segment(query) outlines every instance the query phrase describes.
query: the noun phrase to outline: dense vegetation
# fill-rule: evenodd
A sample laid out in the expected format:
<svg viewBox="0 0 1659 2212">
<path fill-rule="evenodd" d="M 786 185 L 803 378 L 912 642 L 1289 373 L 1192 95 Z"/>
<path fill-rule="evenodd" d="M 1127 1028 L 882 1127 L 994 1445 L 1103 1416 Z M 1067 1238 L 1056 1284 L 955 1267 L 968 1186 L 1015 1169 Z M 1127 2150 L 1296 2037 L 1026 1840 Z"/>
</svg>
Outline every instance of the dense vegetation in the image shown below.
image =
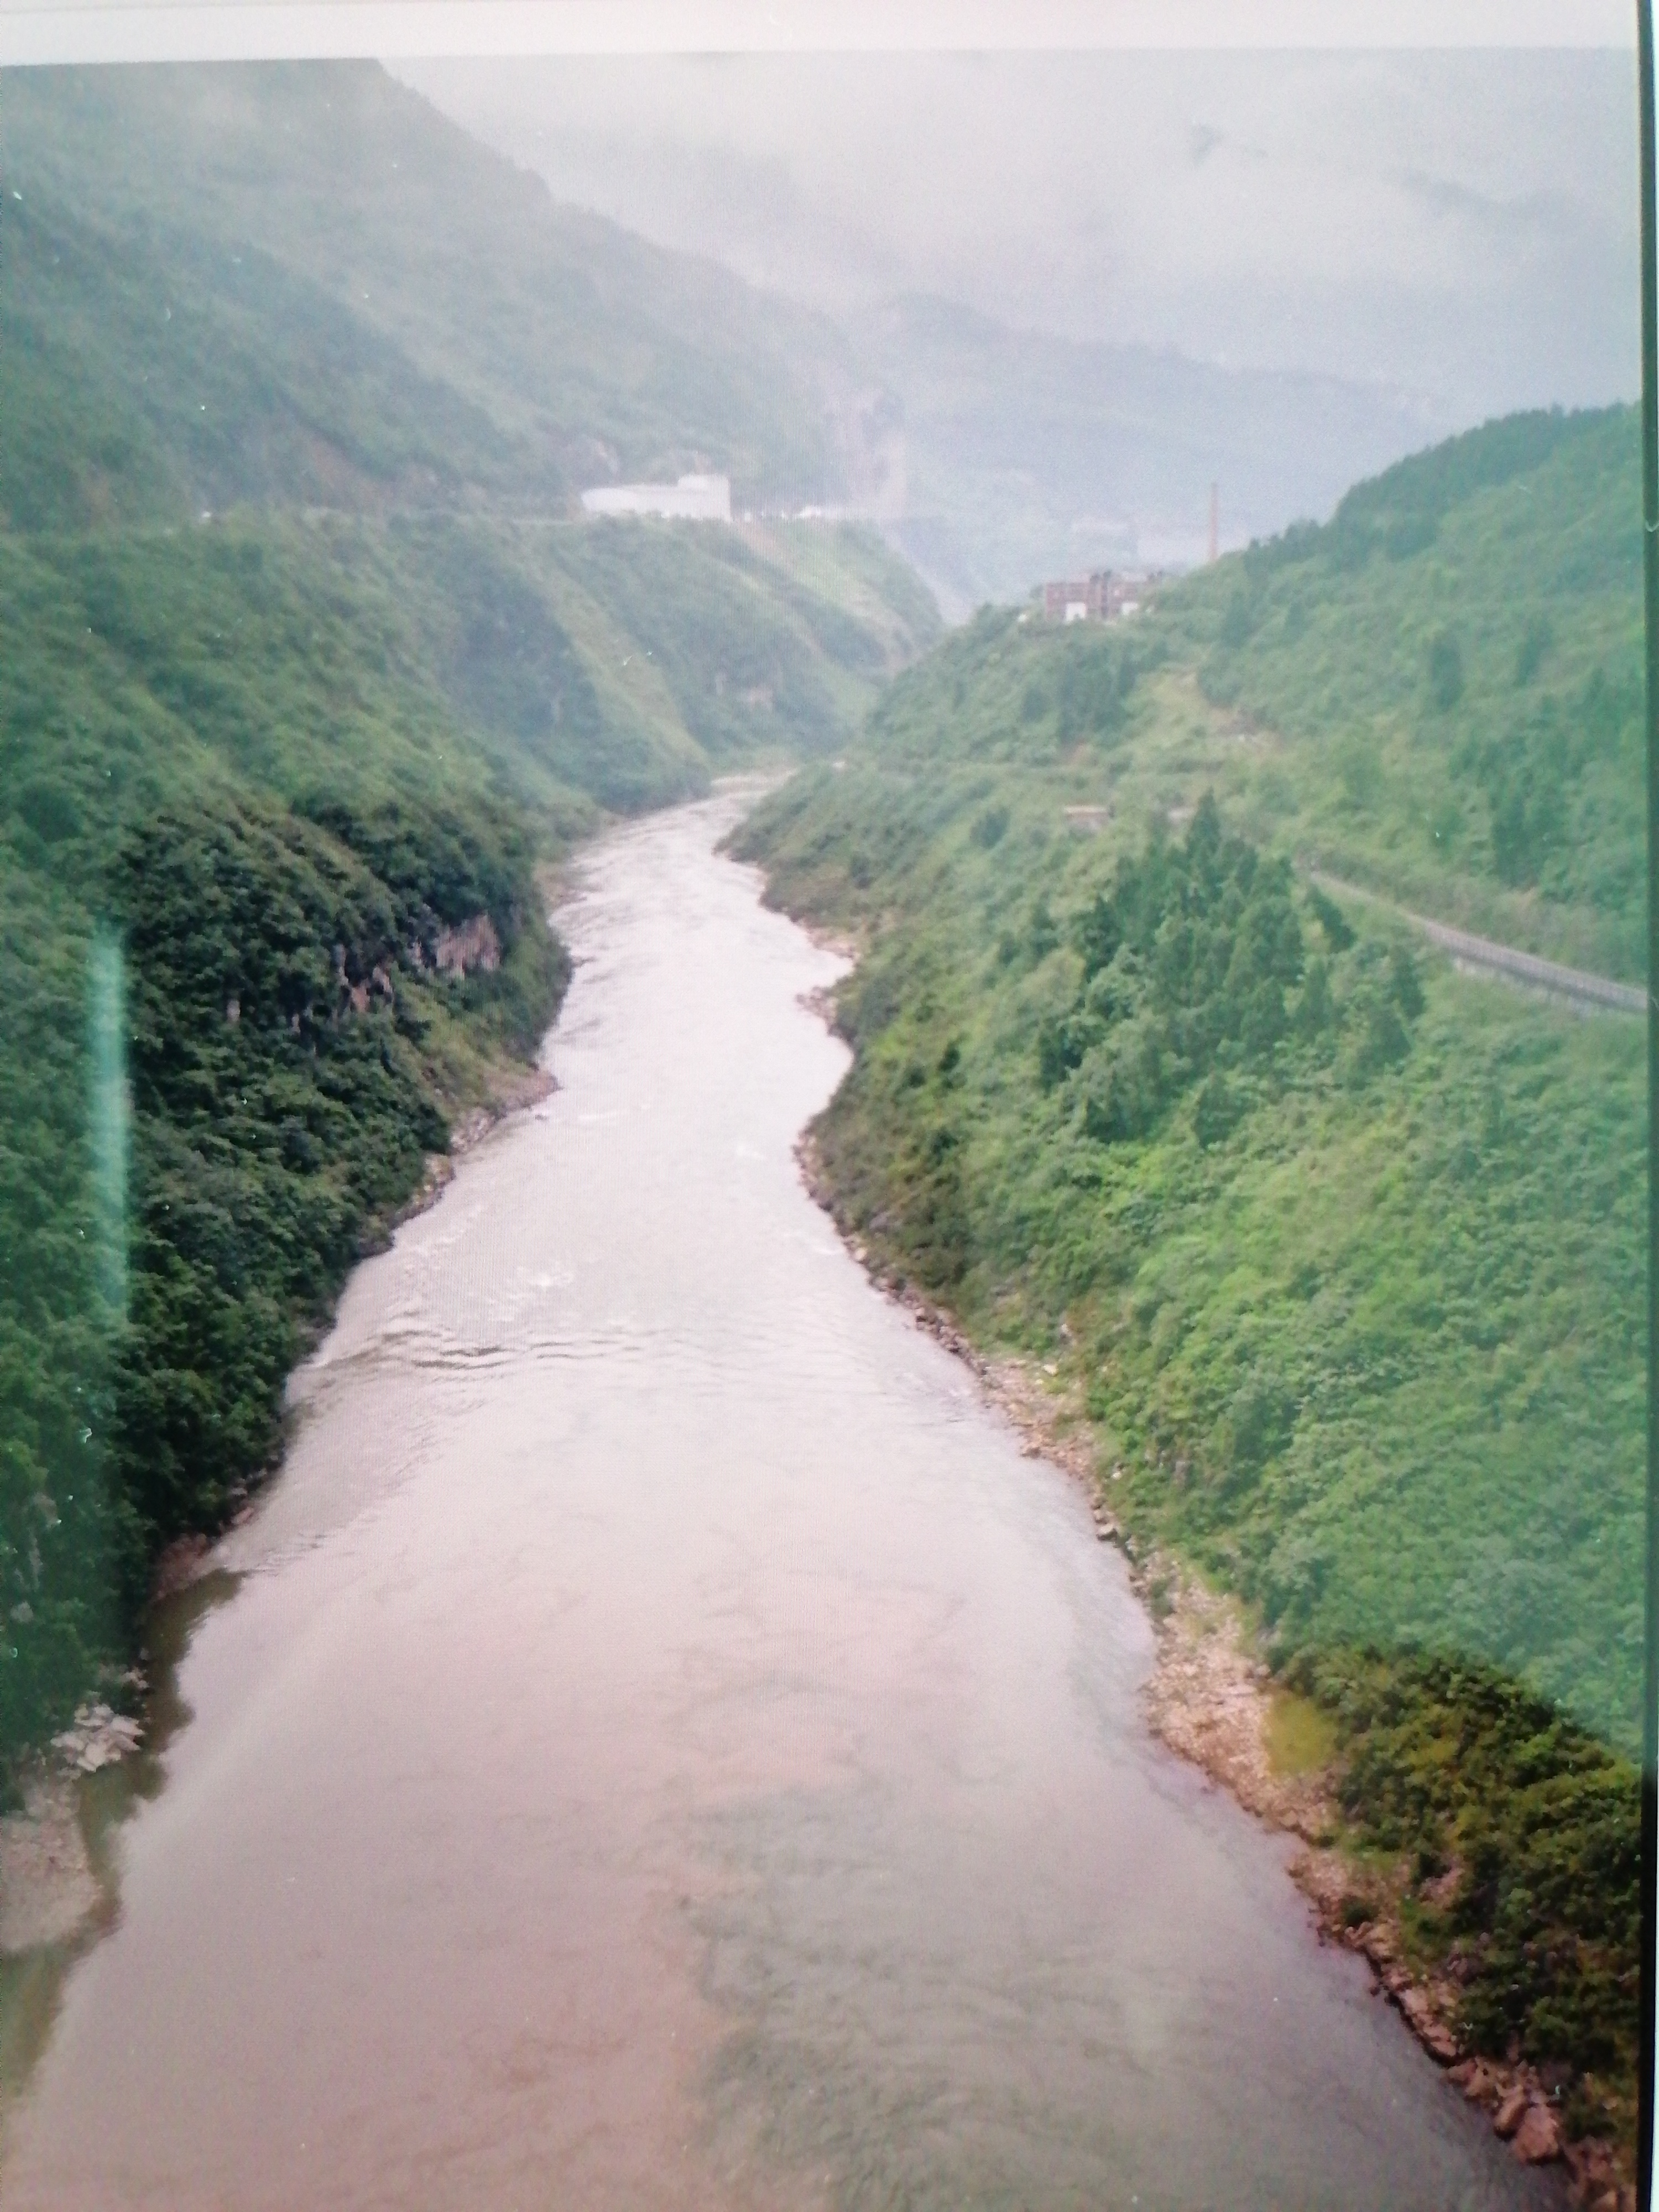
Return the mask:
<svg viewBox="0 0 1659 2212">
<path fill-rule="evenodd" d="M 447 1148 L 449 1113 L 489 1093 L 495 1059 L 530 1051 L 556 1005 L 565 971 L 532 879 L 530 844 L 483 802 L 383 804 L 323 827 L 268 796 L 192 795 L 183 787 L 101 842 L 82 833 L 57 875 L 14 866 L 6 870 L 8 1048 L 0 1067 L 5 1132 L 0 1213 L 7 1286 L 0 1303 L 0 1558 L 9 1634 L 0 1660 L 0 1741 L 9 1761 L 125 1656 L 156 1554 L 171 1538 L 216 1527 L 276 1455 L 285 1376 L 354 1260 L 421 1182 L 426 1154 Z M 440 974 L 434 963 L 441 930 L 489 915 L 502 957 L 487 975 Z"/>
<path fill-rule="evenodd" d="M 1275 1667 L 1332 1715 L 1353 1848 L 1398 1859 L 1425 1959 L 1455 1961 L 1474 2045 L 1584 2069 L 1577 2122 L 1622 2112 L 1634 2051 L 1634 1771 L 1641 1647 L 1644 1052 L 1638 1024 L 1562 1010 L 1437 961 L 1390 901 L 1515 927 L 1520 941 L 1632 958 L 1641 903 L 1630 418 L 1500 424 L 1360 488 L 1333 521 L 1196 575 L 1139 627 L 1063 630 L 989 611 L 889 689 L 842 767 L 807 770 L 760 811 L 744 836 L 782 904 L 857 934 L 863 951 L 838 1000 L 854 1065 L 814 1135 L 835 1205 L 885 1273 L 946 1303 L 984 1343 L 1051 1367 L 1060 1401 L 1092 1435 L 1100 1487 L 1157 1589 L 1194 1572 L 1239 1596 Z M 1550 761 L 1549 851 L 1524 889 L 1516 881 L 1513 793 Z M 1306 873 L 1310 857 L 1381 896 L 1357 900 Z"/>
<path fill-rule="evenodd" d="M 563 507 L 570 441 L 627 428 L 641 465 L 729 428 L 756 472 L 784 467 L 797 428 L 778 380 L 724 380 L 732 337 L 635 254 L 607 306 L 548 276 L 587 234 L 375 71 L 51 74 L 5 82 L 0 325 L 0 1787 L 94 1684 L 119 1697 L 158 1553 L 221 1524 L 280 1451 L 283 1382 L 358 1255 L 382 1237 L 465 1111 L 514 1096 L 566 981 L 537 872 L 604 816 L 696 793 L 717 770 L 838 744 L 882 681 L 938 624 L 927 597 L 875 539 L 853 530 L 580 523 Z M 591 373 L 546 420 L 548 301 L 562 297 Z M 361 312 L 364 276 L 393 303 L 381 320 Z M 509 347 L 501 335 L 531 296 L 542 303 Z"/>
<path fill-rule="evenodd" d="M 1640 784 L 1639 544 L 1628 527 L 1628 489 L 1638 452 L 1634 414 L 1615 408 L 1595 416 L 1522 416 L 1434 448 L 1350 493 L 1324 528 L 1300 527 L 1200 577 L 1166 604 L 1159 641 L 1198 671 L 1206 697 L 1276 741 L 1249 754 L 1249 770 L 1234 777 L 1242 817 L 1261 836 L 1320 860 L 1328 869 L 1513 942 L 1624 976 L 1642 973 L 1645 883 Z"/>
<path fill-rule="evenodd" d="M 1632 1765 L 1510 1675 L 1441 1652 L 1308 1648 L 1285 1668 L 1285 1679 L 1330 1719 L 1338 1748 L 1338 1798 L 1348 1822 L 1358 1884 L 1348 1911 L 1370 1917 L 1367 1876 L 1378 1868 L 1407 1878 L 1403 1938 L 1413 1962 L 1449 1975 L 1462 1990 L 1458 2026 L 1471 2049 L 1499 2056 L 1518 2048 L 1563 2096 L 1569 2132 L 1633 2134 L 1640 1915 L 1638 1788 Z"/>
<path fill-rule="evenodd" d="M 171 538 L 0 542 L 0 739 L 8 771 L 1 859 L 6 904 L 3 1138 L 0 1538 L 9 1632 L 0 1668 L 0 1742 L 9 1759 L 124 1656 L 152 1559 L 170 1537 L 215 1525 L 275 1454 L 284 1376 L 357 1252 L 416 1188 L 455 1107 L 488 1095 L 492 1056 L 529 1048 L 556 1005 L 563 970 L 532 881 L 533 844 L 489 790 L 491 762 L 412 656 L 390 605 L 316 547 L 252 521 Z M 463 978 L 434 971 L 437 931 L 489 914 L 502 956 L 494 973 Z M 592 804 L 536 776 L 525 768 L 551 836 Z"/>
</svg>

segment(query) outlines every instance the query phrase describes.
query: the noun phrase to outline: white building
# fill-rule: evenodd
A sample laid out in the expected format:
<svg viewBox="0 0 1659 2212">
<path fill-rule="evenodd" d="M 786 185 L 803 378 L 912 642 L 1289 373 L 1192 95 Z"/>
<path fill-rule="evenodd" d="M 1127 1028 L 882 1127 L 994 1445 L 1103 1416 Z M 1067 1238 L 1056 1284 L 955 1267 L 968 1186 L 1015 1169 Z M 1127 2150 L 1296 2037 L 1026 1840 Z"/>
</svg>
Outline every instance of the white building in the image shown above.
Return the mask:
<svg viewBox="0 0 1659 2212">
<path fill-rule="evenodd" d="M 581 492 L 582 508 L 589 514 L 648 516 L 730 522 L 732 519 L 730 483 L 725 475 L 683 474 L 675 483 L 638 483 L 598 487 Z"/>
</svg>

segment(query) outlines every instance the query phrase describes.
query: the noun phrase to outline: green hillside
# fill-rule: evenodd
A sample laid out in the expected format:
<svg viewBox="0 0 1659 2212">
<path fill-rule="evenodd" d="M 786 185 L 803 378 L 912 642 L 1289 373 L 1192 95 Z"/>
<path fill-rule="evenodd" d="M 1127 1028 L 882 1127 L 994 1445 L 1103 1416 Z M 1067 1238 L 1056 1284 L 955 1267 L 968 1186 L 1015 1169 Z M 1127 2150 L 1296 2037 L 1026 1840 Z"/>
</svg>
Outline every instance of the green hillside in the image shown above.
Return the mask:
<svg viewBox="0 0 1659 2212">
<path fill-rule="evenodd" d="M 1632 410 L 1586 415 L 1536 414 L 1488 426 L 1402 464 L 1348 495 L 1324 529 L 1301 528 L 1194 579 L 1169 602 L 1155 634 L 1162 648 L 1197 670 L 1204 697 L 1233 715 L 1241 760 L 1230 782 L 1252 828 L 1346 876 L 1505 941 L 1638 981 L 1644 953 L 1645 868 L 1641 789 L 1639 538 L 1628 520 L 1639 437 Z"/>
<path fill-rule="evenodd" d="M 392 498 L 449 504 L 469 487 L 532 512 L 556 512 L 580 484 L 714 465 L 729 473 L 740 503 L 821 501 L 839 489 L 818 395 L 799 362 L 837 346 L 830 329 L 704 264 L 657 251 L 603 220 L 555 205 L 541 183 L 484 149 L 374 65 L 307 65 L 13 71 L 0 86 L 0 155 L 8 349 L 33 357 L 57 452 L 76 456 L 91 499 L 134 502 L 184 483 L 198 507 L 253 495 L 357 507 Z"/>
<path fill-rule="evenodd" d="M 939 622 L 928 595 L 875 538 L 853 529 L 582 522 L 567 499 L 574 465 L 670 466 L 705 447 L 757 483 L 784 480 L 817 423 L 759 355 L 723 286 L 577 221 L 372 70 L 46 73 L 0 78 L 0 1784 L 92 1688 L 122 1699 L 156 1559 L 172 1541 L 217 1529 L 281 1452 L 283 1386 L 358 1255 L 380 1242 L 465 1114 L 519 1097 L 568 975 L 537 875 L 605 817 L 701 793 L 718 771 L 833 749 Z"/>
<path fill-rule="evenodd" d="M 743 838 L 783 906 L 856 934 L 865 950 L 838 1002 L 855 1061 L 815 1134 L 836 1208 L 883 1273 L 946 1304 L 983 1345 L 1039 1366 L 1091 1437 L 1103 1501 L 1130 1534 L 1155 1601 L 1194 1573 L 1241 1598 L 1282 1681 L 1327 1707 L 1358 1864 L 1395 1866 L 1416 1955 L 1458 1978 L 1472 2047 L 1522 2051 L 1583 2077 L 1575 2125 L 1626 2119 L 1635 2029 L 1635 1779 L 1642 1634 L 1645 1059 L 1638 1022 L 1580 1014 L 1453 970 L 1384 902 L 1330 896 L 1304 873 L 1310 858 L 1395 900 L 1634 973 L 1641 910 L 1637 474 L 1630 416 L 1498 423 L 1358 489 L 1325 531 L 1293 533 L 1170 589 L 1154 617 L 1103 631 L 988 611 L 890 687 L 841 767 L 806 771 L 760 811 Z"/>
<path fill-rule="evenodd" d="M 0 504 L 11 527 L 31 531 L 183 520 L 245 501 L 375 510 L 395 500 L 455 505 L 475 486 L 558 502 L 563 482 L 554 458 L 512 436 L 452 386 L 422 376 L 400 347 L 304 277 L 243 241 L 234 249 L 209 235 L 115 229 L 86 194 L 70 204 L 40 181 L 6 130 L 0 161 L 0 244 L 8 280 L 0 291 L 8 432 L 0 456 Z M 13 121 L 14 85 L 0 82 L 0 128 Z"/>
<path fill-rule="evenodd" d="M 532 877 L 538 846 L 592 819 L 593 804 L 526 771 L 517 787 L 543 795 L 540 839 L 505 796 L 513 787 L 421 664 L 402 608 L 341 556 L 256 522 L 167 538 L 0 542 L 0 744 L 7 769 L 0 840 L 1 984 L 9 1012 L 0 1074 L 0 1559 L 9 1634 L 0 1656 L 0 1747 L 9 1764 L 125 1655 L 155 1553 L 179 1534 L 215 1528 L 278 1449 L 283 1382 L 356 1254 L 418 1186 L 455 1113 L 499 1091 L 552 1016 L 567 972 Z M 468 975 L 439 969 L 443 934 L 487 916 L 493 959 Z"/>
</svg>

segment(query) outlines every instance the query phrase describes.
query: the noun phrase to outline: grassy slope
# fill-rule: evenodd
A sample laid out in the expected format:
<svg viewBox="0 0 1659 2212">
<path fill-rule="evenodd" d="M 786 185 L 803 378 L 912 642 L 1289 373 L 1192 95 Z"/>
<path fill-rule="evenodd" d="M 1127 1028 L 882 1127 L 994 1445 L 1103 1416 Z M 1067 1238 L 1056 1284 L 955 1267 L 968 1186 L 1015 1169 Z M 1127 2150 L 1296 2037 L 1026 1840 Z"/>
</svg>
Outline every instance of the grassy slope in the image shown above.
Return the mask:
<svg viewBox="0 0 1659 2212">
<path fill-rule="evenodd" d="M 9 433 L 0 457 L 0 503 L 12 528 L 32 530 L 180 520 L 244 501 L 378 509 L 398 499 L 456 504 L 472 485 L 556 501 L 562 483 L 556 464 L 447 383 L 422 374 L 404 349 L 292 266 L 248 241 L 112 219 L 99 200 L 105 157 L 83 149 L 79 176 L 42 178 L 14 113 L 21 94 L 15 79 L 0 82 L 0 242 L 8 278 L 0 297 Z"/>
<path fill-rule="evenodd" d="M 938 617 L 924 590 L 870 532 L 794 524 L 750 526 L 743 532 L 617 521 L 524 534 L 524 551 L 541 575 L 604 606 L 649 658 L 677 715 L 710 762 L 727 763 L 768 752 L 824 752 L 850 736 L 874 689 L 937 634 Z"/>
<path fill-rule="evenodd" d="M 752 535 L 653 523 L 599 528 L 558 518 L 566 459 L 592 400 L 595 438 L 627 419 L 639 459 L 729 429 L 762 472 L 789 451 L 789 401 L 761 370 L 722 381 L 743 336 L 709 314 L 697 279 L 628 249 L 610 306 L 550 276 L 549 257 L 576 251 L 544 198 L 371 70 L 57 76 L 0 82 L 0 994 L 8 1010 L 0 1091 L 0 1771 L 99 1682 L 116 1694 L 155 1553 L 175 1535 L 216 1527 L 278 1450 L 283 1381 L 353 1261 L 415 1190 L 458 1113 L 508 1088 L 556 1008 L 566 970 L 534 889 L 533 868 L 601 817 L 700 791 L 716 769 L 836 743 L 938 618 L 907 571 L 855 531 Z M 487 914 L 506 956 L 495 973 L 436 974 L 440 933 Z M 384 274 L 396 312 L 377 322 L 319 254 L 329 236 Z M 389 131 L 420 188 L 387 191 Z M 575 346 L 592 369 L 546 411 Z M 678 363 L 692 398 L 672 414 Z"/>
<path fill-rule="evenodd" d="M 250 289 L 283 288 L 296 331 L 271 355 L 270 366 L 343 456 L 337 495 L 352 504 L 359 436 L 331 437 L 340 416 L 372 447 L 374 410 L 355 405 L 386 374 L 423 379 L 448 392 L 449 420 L 430 451 L 403 459 L 442 489 L 483 465 L 495 495 L 541 512 L 560 504 L 561 487 L 687 468 L 702 460 L 728 470 L 740 500 L 824 498 L 827 447 L 818 399 L 790 362 L 836 343 L 829 330 L 708 265 L 652 249 L 612 224 L 554 204 L 542 184 L 485 149 L 372 64 L 14 72 L 0 88 L 0 163 L 23 209 L 73 207 L 83 226 L 137 260 L 131 301 L 161 307 L 179 287 L 197 313 L 232 331 Z M 313 385 L 283 372 L 327 345 L 329 375 Z M 90 372 L 105 352 L 94 329 Z"/>
<path fill-rule="evenodd" d="M 1107 960 L 1099 896 L 1131 937 L 1139 882 L 1189 865 L 1190 811 L 1206 790 L 1261 859 L 1307 853 L 1411 902 L 1625 967 L 1639 910 L 1626 827 L 1641 817 L 1631 702 L 1637 625 L 1629 418 L 1501 426 L 1355 493 L 1329 531 L 1228 562 L 1182 587 L 1140 631 L 1061 634 L 988 614 L 891 687 L 843 768 L 809 770 L 762 811 L 745 838 L 783 904 L 860 933 L 867 949 L 841 1001 L 856 1063 L 817 1133 L 836 1204 L 884 1267 L 949 1303 L 985 1342 L 1044 1359 L 1095 1435 L 1102 1487 L 1144 1555 L 1185 1563 L 1243 1597 L 1280 1666 L 1336 1716 L 1354 1846 L 1399 1863 L 1423 1957 L 1457 1962 L 1471 2041 L 1589 2071 L 1575 2118 L 1603 2125 L 1626 2110 L 1634 2037 L 1634 1780 L 1641 1639 L 1643 1040 L 1636 1023 L 1574 1016 L 1435 963 L 1378 908 L 1328 909 L 1291 873 L 1273 929 L 1185 890 L 1139 943 Z M 1518 783 L 1549 776 L 1550 799 L 1520 882 L 1501 812 Z M 1429 1902 L 1420 1885 L 1455 1863 L 1455 1898 Z M 1442 683 L 1450 636 L 1462 688 Z"/>
</svg>

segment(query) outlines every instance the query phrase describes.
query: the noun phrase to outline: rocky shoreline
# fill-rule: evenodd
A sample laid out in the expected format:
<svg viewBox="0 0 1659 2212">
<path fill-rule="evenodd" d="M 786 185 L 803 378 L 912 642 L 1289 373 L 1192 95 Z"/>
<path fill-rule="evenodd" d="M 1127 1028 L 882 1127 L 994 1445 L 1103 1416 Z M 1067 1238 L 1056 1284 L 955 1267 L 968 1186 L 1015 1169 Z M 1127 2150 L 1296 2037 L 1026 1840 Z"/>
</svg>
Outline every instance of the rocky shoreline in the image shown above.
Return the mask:
<svg viewBox="0 0 1659 2212">
<path fill-rule="evenodd" d="M 106 1888 L 94 1867 L 82 1802 L 85 1781 L 141 1751 L 149 1735 L 148 1683 L 136 1668 L 124 1679 L 137 1715 L 118 1712 L 101 1699 L 88 1699 L 38 1758 L 22 1784 L 22 1806 L 0 1818 L 0 1958 L 69 1947 L 82 1937 L 109 1906 Z M 489 1098 L 456 1121 L 448 1152 L 428 1154 L 422 1184 L 386 1225 L 387 1232 L 435 1204 L 454 1176 L 457 1161 L 506 1118 L 543 1100 L 558 1086 L 550 1071 L 538 1065 L 530 1068 L 502 1067 L 494 1072 Z M 212 1571 L 216 1540 L 198 1532 L 174 1540 L 158 1558 L 149 1591 L 153 1606 L 178 1595 Z M 238 1527 L 256 1510 L 250 1494 L 226 1525 Z"/>
<path fill-rule="evenodd" d="M 1359 1954 L 1371 1968 L 1374 1992 L 1390 2002 L 1450 2082 L 1485 2113 L 1522 2164 L 1562 2168 L 1574 2203 L 1589 2212 L 1637 2212 L 1635 2190 L 1617 2146 L 1600 2139 L 1565 2140 L 1550 2087 L 1531 2065 L 1463 2052 L 1455 2028 L 1459 1992 L 1454 1984 L 1415 1975 L 1402 1959 L 1401 1895 L 1373 1878 L 1361 1879 L 1340 1846 L 1340 1817 L 1320 1773 L 1286 1776 L 1276 1771 L 1268 1746 L 1273 1678 L 1252 1643 L 1241 1608 L 1182 1574 L 1175 1562 L 1142 1549 L 1113 1515 L 1080 1407 L 1059 1388 L 1060 1364 L 988 1359 L 945 1310 L 883 1269 L 842 1221 L 811 1135 L 795 1148 L 805 1185 L 875 1285 L 974 1373 L 986 1396 L 1018 1430 L 1025 1453 L 1060 1466 L 1085 1488 L 1098 1539 L 1124 1551 L 1135 1592 L 1147 1607 L 1157 1634 L 1157 1660 L 1145 1693 L 1149 1720 L 1158 1735 L 1264 1822 L 1301 1840 L 1289 1870 L 1311 1905 L 1320 1938 Z M 833 1001 L 823 993 L 813 1010 L 832 1018 Z"/>
<path fill-rule="evenodd" d="M 453 1127 L 448 1152 L 427 1154 L 422 1183 L 391 1218 L 391 1230 L 432 1207 L 453 1178 L 458 1160 L 510 1115 L 541 1102 L 557 1089 L 556 1079 L 540 1064 L 526 1069 L 502 1068 L 496 1071 L 488 1101 L 465 1113 Z"/>
</svg>

